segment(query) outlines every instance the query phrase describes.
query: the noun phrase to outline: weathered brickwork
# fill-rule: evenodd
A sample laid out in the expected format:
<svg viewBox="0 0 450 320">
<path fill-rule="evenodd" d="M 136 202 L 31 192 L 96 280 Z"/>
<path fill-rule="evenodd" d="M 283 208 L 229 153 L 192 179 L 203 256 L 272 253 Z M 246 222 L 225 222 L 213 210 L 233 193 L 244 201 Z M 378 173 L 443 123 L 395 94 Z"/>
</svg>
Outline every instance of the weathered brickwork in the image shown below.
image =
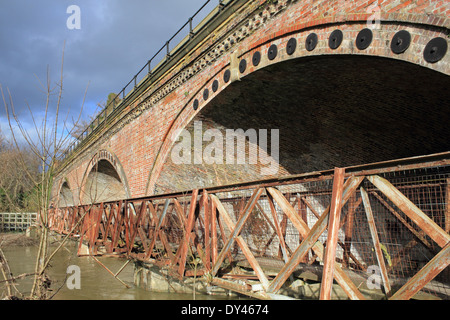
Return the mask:
<svg viewBox="0 0 450 320">
<path fill-rule="evenodd" d="M 388 65 L 396 70 L 404 69 L 407 76 L 410 64 L 415 75 L 420 76 L 420 68 L 427 70 L 426 76 L 437 76 L 433 81 L 437 83 L 447 82 L 450 74 L 450 53 L 437 62 L 431 64 L 424 59 L 424 49 L 431 39 L 441 36 L 447 43 L 450 23 L 450 5 L 448 1 L 373 1 L 264 1 L 249 1 L 232 15 L 227 21 L 212 32 L 168 72 L 162 76 L 116 117 L 112 123 L 87 147 L 65 164 L 55 181 L 54 195 L 57 196 L 63 183 L 68 183 L 76 203 L 80 198 L 96 157 L 113 162 L 128 197 L 135 197 L 153 194 L 160 178 L 164 179 L 162 190 L 170 190 L 170 172 L 184 179 L 193 179 L 196 170 L 213 170 L 209 168 L 193 168 L 192 173 L 186 175 L 186 166 L 178 168 L 181 172 L 177 172 L 168 162 L 175 132 L 190 125 L 194 119 L 199 119 L 209 112 L 206 106 L 213 105 L 220 109 L 218 101 L 237 94 L 239 84 L 264 70 L 272 70 L 297 60 L 318 58 L 330 55 L 335 57 L 360 56 L 392 59 Z M 392 37 L 400 30 L 407 30 L 411 36 L 411 43 L 403 53 L 398 54 L 391 52 Z M 357 48 L 355 41 L 360 31 L 368 26 L 368 22 L 379 18 L 380 24 L 372 27 L 373 39 L 368 48 L 361 50 Z M 343 40 L 337 49 L 329 48 L 329 35 L 336 29 L 342 30 Z M 314 50 L 308 51 L 305 46 L 306 38 L 314 32 L 319 40 Z M 292 38 L 296 39 L 296 49 L 291 55 L 286 52 L 287 43 Z M 270 60 L 267 53 L 271 45 L 276 45 L 278 52 L 274 59 Z M 230 169 L 231 184 L 239 179 L 239 169 Z M 252 62 L 255 52 L 260 52 L 261 60 L 256 67 Z M 247 66 L 244 72 L 239 72 L 239 62 L 246 59 Z M 382 72 L 372 72 L 380 78 L 373 80 L 383 84 Z M 231 70 L 231 79 L 225 84 L 224 73 Z M 217 91 L 212 91 L 212 84 L 216 79 L 219 83 Z M 391 85 L 397 81 L 399 85 L 408 79 L 389 80 Z M 383 68 L 377 59 L 372 69 Z M 203 93 L 206 87 L 209 91 L 208 99 L 204 100 Z M 393 105 L 407 101 L 409 97 L 403 97 Z M 260 83 L 269 83 L 274 79 L 261 79 Z M 398 61 L 400 67 L 392 67 L 392 61 Z M 301 92 L 293 100 L 301 101 Z M 281 173 L 293 173 L 283 167 Z M 314 83 L 315 89 L 320 88 L 321 83 Z M 192 108 L 197 99 L 199 108 Z M 390 69 L 386 66 L 385 74 L 390 74 Z M 211 179 L 213 172 L 204 175 Z M 277 83 L 284 81 L 282 77 L 277 79 Z M 410 88 L 403 94 L 415 91 Z M 347 57 L 346 64 L 353 65 Z M 290 79 L 288 83 L 292 86 L 294 82 Z M 227 177 L 225 172 L 219 177 Z M 222 184 L 227 179 L 219 179 Z M 264 91 L 255 94 L 264 95 Z M 247 104 L 240 104 L 243 109 Z"/>
</svg>

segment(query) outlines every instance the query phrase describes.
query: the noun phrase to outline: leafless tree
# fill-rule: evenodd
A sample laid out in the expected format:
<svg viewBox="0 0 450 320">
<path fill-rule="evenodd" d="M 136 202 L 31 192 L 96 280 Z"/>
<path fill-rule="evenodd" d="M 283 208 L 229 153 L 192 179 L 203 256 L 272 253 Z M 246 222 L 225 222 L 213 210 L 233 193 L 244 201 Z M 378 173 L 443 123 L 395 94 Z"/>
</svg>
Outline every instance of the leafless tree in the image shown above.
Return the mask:
<svg viewBox="0 0 450 320">
<path fill-rule="evenodd" d="M 12 138 L 16 150 L 20 150 L 19 138 L 25 140 L 28 150 L 39 160 L 39 174 L 35 176 L 27 166 L 27 162 L 23 153 L 18 153 L 18 161 L 21 165 L 22 172 L 33 185 L 36 190 L 37 198 L 37 205 L 39 212 L 39 223 L 42 228 L 38 252 L 36 259 L 35 276 L 30 296 L 31 299 L 43 299 L 47 298 L 48 280 L 46 270 L 55 252 L 49 253 L 49 221 L 48 216 L 53 179 L 59 162 L 80 120 L 87 90 L 87 86 L 77 120 L 69 127 L 68 122 L 69 112 L 62 118 L 61 113 L 61 101 L 63 90 L 64 47 L 63 48 L 59 81 L 55 85 L 51 82 L 48 67 L 46 83 L 44 83 L 37 77 L 41 89 L 46 98 L 46 102 L 42 109 L 44 113 L 43 119 L 38 122 L 31 108 L 27 103 L 28 110 L 34 126 L 33 138 L 29 131 L 25 127 L 16 112 L 12 98 L 9 90 L 4 91 L 0 85 L 3 102 L 5 107 Z M 52 102 L 53 95 L 57 97 L 56 104 Z"/>
<path fill-rule="evenodd" d="M 22 168 L 22 165 L 25 165 L 31 176 L 37 177 L 39 170 L 39 165 L 36 157 L 24 146 L 19 149 L 15 148 L 5 137 L 0 130 L 0 212 L 36 212 L 37 208 L 35 189 L 32 182 L 29 177 Z M 24 159 L 23 164 L 17 161 L 17 159 Z"/>
</svg>

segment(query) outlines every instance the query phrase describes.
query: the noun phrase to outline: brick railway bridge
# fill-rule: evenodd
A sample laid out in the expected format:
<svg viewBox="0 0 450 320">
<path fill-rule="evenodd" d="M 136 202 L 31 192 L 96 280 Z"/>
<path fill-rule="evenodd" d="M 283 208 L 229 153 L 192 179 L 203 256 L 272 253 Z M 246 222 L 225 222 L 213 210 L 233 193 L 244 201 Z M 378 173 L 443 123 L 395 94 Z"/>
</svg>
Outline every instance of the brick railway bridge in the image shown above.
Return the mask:
<svg viewBox="0 0 450 320">
<path fill-rule="evenodd" d="M 263 299 L 290 297 L 370 299 L 448 299 L 450 295 L 450 111 L 450 55 L 447 51 L 449 42 L 450 6 L 448 1 L 361 0 L 357 1 L 224 0 L 194 28 L 191 19 L 184 26 L 189 34 L 173 48 L 173 38 L 157 53 L 164 55 L 160 62 L 153 57 L 68 149 L 58 169 L 52 192 L 55 208 L 51 209 L 48 223 L 53 230 L 79 238 L 80 248 L 87 246 L 87 254 L 120 254 L 135 261 L 137 282 L 151 289 L 157 289 L 156 278 L 171 277 L 188 286 L 193 276 L 202 277 L 209 289 L 218 287 Z M 231 131 L 245 143 L 238 148 L 219 149 Z"/>
</svg>

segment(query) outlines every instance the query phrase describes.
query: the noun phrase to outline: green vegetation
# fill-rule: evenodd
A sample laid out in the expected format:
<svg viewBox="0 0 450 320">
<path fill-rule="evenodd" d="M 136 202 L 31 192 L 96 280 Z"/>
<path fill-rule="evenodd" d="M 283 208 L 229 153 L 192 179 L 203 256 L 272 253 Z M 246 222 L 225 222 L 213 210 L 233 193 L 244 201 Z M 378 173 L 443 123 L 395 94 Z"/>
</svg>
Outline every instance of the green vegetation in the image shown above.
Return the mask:
<svg viewBox="0 0 450 320">
<path fill-rule="evenodd" d="M 38 187 L 33 182 L 39 174 L 39 166 L 37 158 L 33 154 L 33 153 L 25 148 L 18 149 L 9 143 L 0 130 L 0 212 L 37 212 L 38 208 Z M 24 171 L 24 166 L 28 169 Z"/>
</svg>

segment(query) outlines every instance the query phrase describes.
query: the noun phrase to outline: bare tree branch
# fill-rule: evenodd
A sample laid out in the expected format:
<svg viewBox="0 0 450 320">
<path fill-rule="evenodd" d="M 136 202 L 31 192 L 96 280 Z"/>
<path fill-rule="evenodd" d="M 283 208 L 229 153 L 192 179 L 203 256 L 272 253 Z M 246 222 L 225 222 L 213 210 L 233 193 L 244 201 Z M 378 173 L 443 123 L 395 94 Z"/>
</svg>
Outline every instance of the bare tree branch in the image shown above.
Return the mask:
<svg viewBox="0 0 450 320">
<path fill-rule="evenodd" d="M 60 116 L 62 97 L 64 90 L 64 62 L 65 42 L 63 46 L 59 81 L 52 88 L 50 77 L 50 70 L 48 66 L 46 84 L 37 77 L 41 90 L 46 96 L 44 108 L 44 115 L 40 125 L 28 102 L 26 104 L 32 120 L 37 139 L 31 136 L 16 113 L 11 94 L 8 89 L 8 103 L 1 85 L 0 89 L 7 116 L 10 131 L 16 150 L 20 150 L 19 135 L 25 140 L 29 152 L 33 154 L 35 158 L 39 160 L 39 167 L 38 171 L 32 171 L 24 154 L 19 153 L 18 157 L 21 161 L 15 162 L 21 165 L 21 170 L 33 183 L 37 197 L 40 227 L 42 227 L 41 237 L 36 258 L 34 282 L 30 294 L 30 298 L 46 299 L 48 289 L 46 271 L 53 256 L 62 245 L 49 255 L 48 241 L 49 225 L 48 215 L 54 175 L 58 161 L 64 152 L 71 133 L 75 130 L 75 125 L 80 121 L 89 85 L 86 88 L 77 121 L 74 125 L 68 126 L 67 121 L 70 110 L 62 122 Z M 57 96 L 56 105 L 51 104 L 53 94 Z M 15 186 L 13 193 L 20 189 Z"/>
</svg>

